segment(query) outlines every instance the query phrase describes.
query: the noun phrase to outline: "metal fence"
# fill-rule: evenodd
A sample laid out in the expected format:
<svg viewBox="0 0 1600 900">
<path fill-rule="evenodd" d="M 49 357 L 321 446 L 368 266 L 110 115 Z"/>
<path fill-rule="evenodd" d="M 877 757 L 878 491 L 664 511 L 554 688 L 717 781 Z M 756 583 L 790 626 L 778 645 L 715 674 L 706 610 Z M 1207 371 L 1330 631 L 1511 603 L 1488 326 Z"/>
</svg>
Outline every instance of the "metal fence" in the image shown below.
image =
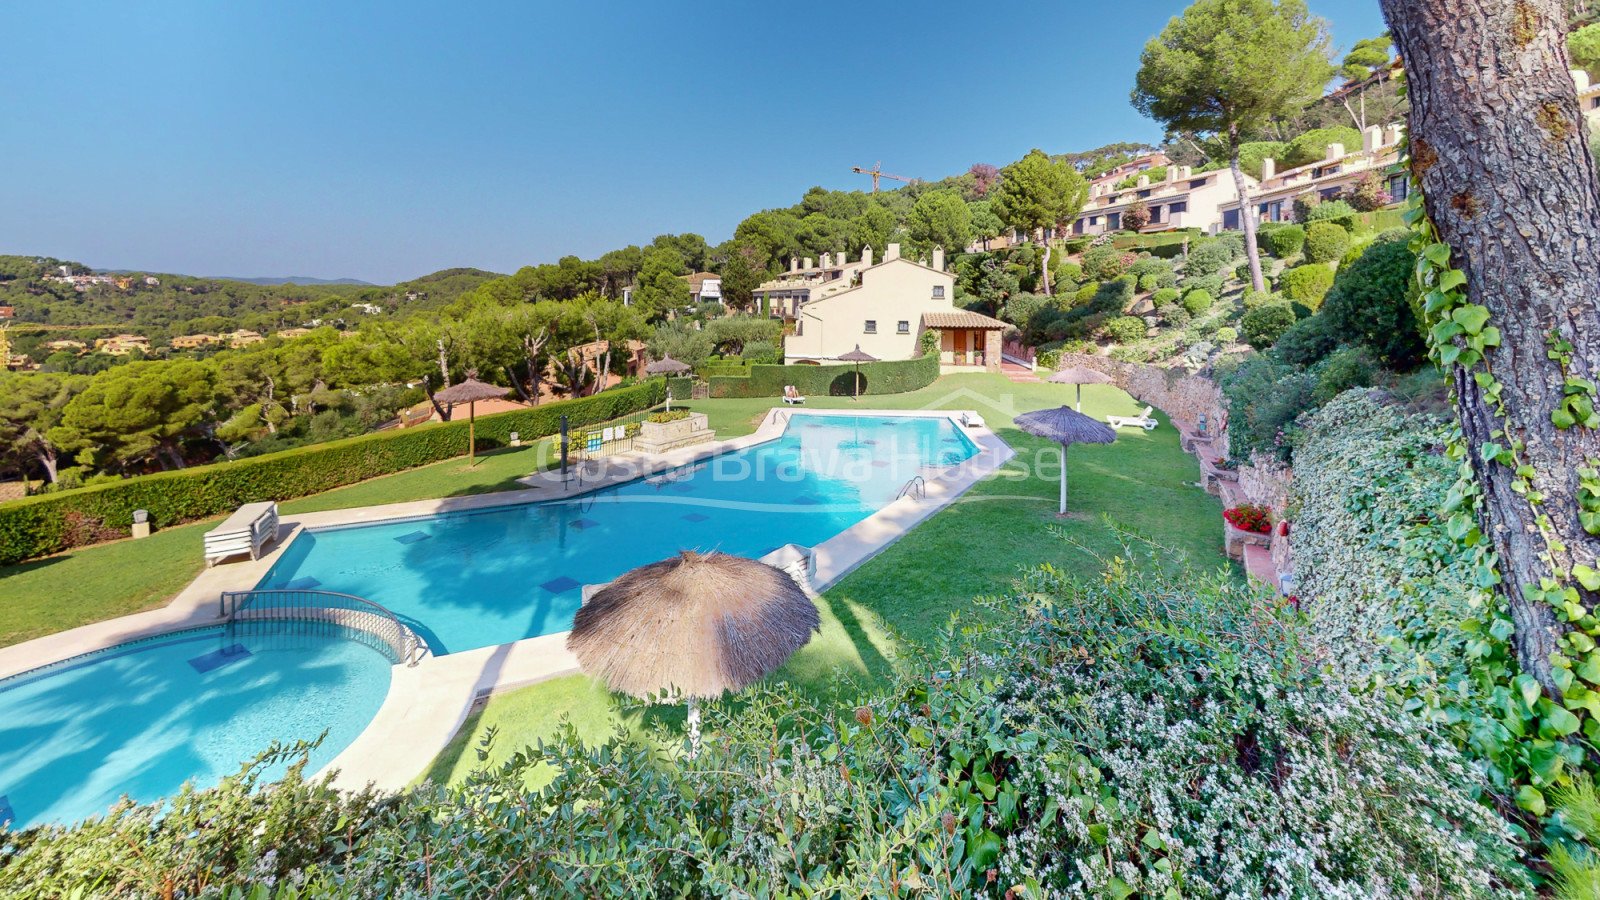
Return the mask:
<svg viewBox="0 0 1600 900">
<path fill-rule="evenodd" d="M 426 641 L 380 604 L 352 595 L 314 590 L 255 590 L 222 593 L 219 612 L 225 620 L 225 639 L 230 641 L 247 636 L 255 642 L 265 641 L 268 648 L 297 646 L 308 638 L 337 638 L 362 643 L 385 655 L 395 664 L 415 665 L 429 649 Z"/>
</svg>

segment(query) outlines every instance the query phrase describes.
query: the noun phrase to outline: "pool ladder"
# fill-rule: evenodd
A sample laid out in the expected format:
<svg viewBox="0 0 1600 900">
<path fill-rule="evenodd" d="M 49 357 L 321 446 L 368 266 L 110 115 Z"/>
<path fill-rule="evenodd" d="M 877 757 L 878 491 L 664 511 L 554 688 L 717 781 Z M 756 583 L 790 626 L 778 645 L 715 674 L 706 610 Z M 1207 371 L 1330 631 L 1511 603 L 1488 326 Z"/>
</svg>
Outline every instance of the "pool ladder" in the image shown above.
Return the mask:
<svg viewBox="0 0 1600 900">
<path fill-rule="evenodd" d="M 914 476 L 902 487 L 897 495 L 896 500 L 909 496 L 919 501 L 925 499 L 926 493 L 926 482 L 921 474 Z"/>
</svg>

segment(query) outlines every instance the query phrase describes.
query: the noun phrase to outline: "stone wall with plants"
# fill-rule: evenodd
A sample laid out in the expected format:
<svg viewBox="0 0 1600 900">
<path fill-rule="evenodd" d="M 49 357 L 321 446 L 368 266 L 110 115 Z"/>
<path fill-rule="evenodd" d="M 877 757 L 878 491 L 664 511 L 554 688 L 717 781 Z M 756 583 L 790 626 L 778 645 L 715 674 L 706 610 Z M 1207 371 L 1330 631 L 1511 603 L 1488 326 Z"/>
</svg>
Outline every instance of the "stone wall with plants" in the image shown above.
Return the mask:
<svg viewBox="0 0 1600 900">
<path fill-rule="evenodd" d="M 1057 356 L 1057 369 L 1079 366 L 1101 372 L 1111 377 L 1115 385 L 1140 402 L 1153 406 L 1175 419 L 1181 420 L 1192 427 L 1204 415 L 1208 425 L 1217 436 L 1213 441 L 1213 452 L 1222 457 L 1228 456 L 1226 436 L 1221 433 L 1220 423 L 1226 422 L 1225 405 L 1222 394 L 1215 382 L 1205 376 L 1189 372 L 1181 363 L 1163 366 L 1120 361 L 1097 355 L 1063 352 Z"/>
</svg>

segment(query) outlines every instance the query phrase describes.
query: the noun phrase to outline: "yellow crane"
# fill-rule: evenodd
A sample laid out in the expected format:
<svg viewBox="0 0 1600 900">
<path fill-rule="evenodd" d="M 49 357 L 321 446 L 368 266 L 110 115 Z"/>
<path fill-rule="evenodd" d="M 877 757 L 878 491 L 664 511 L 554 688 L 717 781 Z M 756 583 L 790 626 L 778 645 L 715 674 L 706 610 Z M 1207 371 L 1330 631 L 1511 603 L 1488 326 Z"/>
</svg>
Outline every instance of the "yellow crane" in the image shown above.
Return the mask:
<svg viewBox="0 0 1600 900">
<path fill-rule="evenodd" d="M 871 175 L 873 179 L 873 193 L 879 192 L 879 181 L 881 177 L 893 179 L 910 184 L 920 183 L 920 179 L 902 176 L 881 172 L 881 160 L 870 169 L 859 167 L 852 167 L 851 172 Z"/>
</svg>

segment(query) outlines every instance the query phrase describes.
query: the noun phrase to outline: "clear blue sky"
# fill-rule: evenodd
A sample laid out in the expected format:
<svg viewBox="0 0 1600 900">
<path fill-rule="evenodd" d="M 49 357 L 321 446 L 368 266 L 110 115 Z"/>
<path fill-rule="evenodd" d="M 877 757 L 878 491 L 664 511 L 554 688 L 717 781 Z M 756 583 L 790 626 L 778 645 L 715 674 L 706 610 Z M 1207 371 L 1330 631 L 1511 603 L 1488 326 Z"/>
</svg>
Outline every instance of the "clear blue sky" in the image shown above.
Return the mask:
<svg viewBox="0 0 1600 900">
<path fill-rule="evenodd" d="M 1127 102 L 1140 48 L 1184 2 L 1012 4 L 670 3 L 423 2 L 419 0 L 166 0 L 159 2 L 52 0 L 8 5 L 9 41 L 0 63 L 8 89 L 0 140 L 6 185 L 0 208 L 0 252 L 53 255 L 97 266 L 211 275 L 355 277 L 384 284 L 456 265 L 507 271 L 572 253 L 588 257 L 665 232 L 697 232 L 718 243 L 751 211 L 792 204 L 813 184 L 841 190 L 871 186 L 848 168 L 881 160 L 886 171 L 936 180 L 978 162 L 1005 164 L 1037 145 L 1055 153 L 1160 136 Z M 1330 20 L 1337 48 L 1383 30 L 1376 0 L 1319 0 L 1312 10 Z"/>
</svg>

